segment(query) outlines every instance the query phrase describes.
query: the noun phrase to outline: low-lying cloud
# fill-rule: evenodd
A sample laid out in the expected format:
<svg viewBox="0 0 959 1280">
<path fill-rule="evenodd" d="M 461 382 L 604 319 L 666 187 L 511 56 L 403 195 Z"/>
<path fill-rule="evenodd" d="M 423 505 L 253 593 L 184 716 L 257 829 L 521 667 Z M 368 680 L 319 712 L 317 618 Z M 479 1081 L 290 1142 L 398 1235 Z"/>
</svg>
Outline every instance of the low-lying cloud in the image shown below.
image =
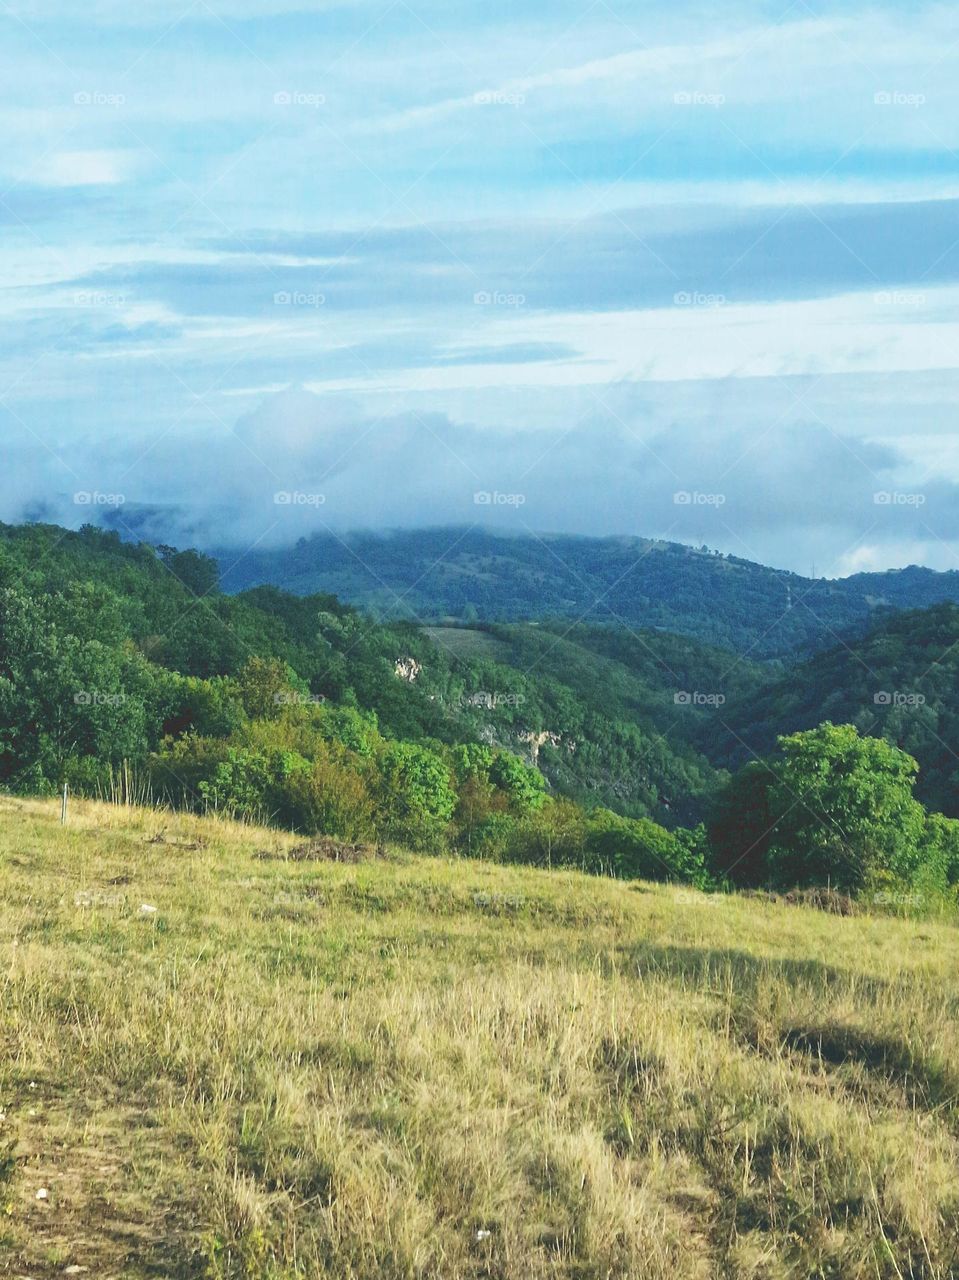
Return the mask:
<svg viewBox="0 0 959 1280">
<path fill-rule="evenodd" d="M 692 542 L 808 571 L 814 559 L 824 575 L 871 563 L 868 548 L 951 542 L 959 538 L 959 486 L 940 478 L 917 484 L 894 447 L 838 434 L 817 421 L 778 423 L 748 434 L 707 423 L 659 424 L 646 420 L 640 407 L 608 418 L 596 414 L 558 430 L 491 430 L 453 421 L 443 414 L 404 412 L 375 419 L 345 400 L 294 388 L 267 398 L 230 431 L 171 431 L 148 445 L 118 436 L 98 441 L 95 455 L 81 442 L 38 441 L 27 436 L 9 453 L 0 491 L 4 518 L 109 524 L 128 536 L 242 552 L 253 546 L 284 546 L 316 531 L 478 524 L 520 533 L 636 534 Z"/>
</svg>

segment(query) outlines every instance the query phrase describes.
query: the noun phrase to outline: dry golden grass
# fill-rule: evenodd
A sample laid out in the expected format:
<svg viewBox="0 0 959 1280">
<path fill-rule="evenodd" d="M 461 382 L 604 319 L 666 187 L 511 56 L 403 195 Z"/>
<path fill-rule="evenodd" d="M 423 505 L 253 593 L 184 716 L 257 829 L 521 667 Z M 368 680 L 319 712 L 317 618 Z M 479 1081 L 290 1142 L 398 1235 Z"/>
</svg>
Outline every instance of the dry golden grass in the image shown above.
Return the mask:
<svg viewBox="0 0 959 1280">
<path fill-rule="evenodd" d="M 76 802 L 63 830 L 54 803 L 0 799 L 0 1030 L 0 1274 L 33 1277 L 324 1277 L 353 1280 L 722 1277 L 947 1277 L 959 1274 L 959 1038 L 955 989 L 959 932 L 944 924 L 867 917 L 841 919 L 802 908 L 561 874 L 405 856 L 356 865 L 286 861 L 292 837 L 226 823 Z"/>
</svg>

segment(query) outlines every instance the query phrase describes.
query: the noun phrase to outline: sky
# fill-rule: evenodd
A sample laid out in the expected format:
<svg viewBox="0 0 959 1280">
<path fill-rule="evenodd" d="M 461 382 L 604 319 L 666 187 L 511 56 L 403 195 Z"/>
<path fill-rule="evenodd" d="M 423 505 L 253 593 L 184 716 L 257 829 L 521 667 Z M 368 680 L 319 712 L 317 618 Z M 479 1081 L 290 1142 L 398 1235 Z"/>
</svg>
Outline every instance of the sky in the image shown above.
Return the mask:
<svg viewBox="0 0 959 1280">
<path fill-rule="evenodd" d="M 959 569 L 959 8 L 917 3 L 645 3 L 641 0 L 312 0 L 88 0 L 6 0 L 0 9 L 0 520 L 111 521 L 122 530 L 210 547 L 282 546 L 314 530 L 486 524 L 510 530 L 661 536 L 824 577 L 915 563 Z"/>
</svg>

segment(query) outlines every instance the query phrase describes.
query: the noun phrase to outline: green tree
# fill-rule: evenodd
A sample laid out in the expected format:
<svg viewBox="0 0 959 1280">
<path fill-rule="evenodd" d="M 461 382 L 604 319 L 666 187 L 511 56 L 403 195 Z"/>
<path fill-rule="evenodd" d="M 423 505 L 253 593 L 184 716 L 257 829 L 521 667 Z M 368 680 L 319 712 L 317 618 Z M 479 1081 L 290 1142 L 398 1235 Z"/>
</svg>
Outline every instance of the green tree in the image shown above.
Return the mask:
<svg viewBox="0 0 959 1280">
<path fill-rule="evenodd" d="M 217 590 L 219 582 L 219 570 L 216 560 L 194 550 L 179 551 L 169 546 L 159 546 L 158 552 L 162 561 L 177 580 L 192 594 L 199 597 L 211 594 Z"/>
<path fill-rule="evenodd" d="M 380 819 L 383 828 L 389 837 L 422 849 L 437 849 L 441 847 L 455 808 L 456 797 L 449 769 L 436 753 L 425 747 L 413 743 L 395 742 L 388 746 L 381 759 L 381 782 L 379 799 Z"/>
<path fill-rule="evenodd" d="M 514 860 L 539 866 L 570 865 L 583 867 L 586 855 L 587 819 L 582 807 L 563 797 L 549 797 L 541 808 L 517 822 L 509 848 L 510 857 Z"/>
<path fill-rule="evenodd" d="M 297 696 L 305 694 L 303 684 L 285 662 L 277 659 L 254 656 L 245 663 L 237 678 L 237 685 L 245 711 L 251 718 L 272 719 L 281 715 L 285 707 L 296 704 Z"/>
<path fill-rule="evenodd" d="M 879 872 L 910 880 L 921 862 L 921 841 L 925 827 L 925 813 L 912 794 L 917 765 L 912 757 L 883 740 L 860 736 L 854 726 L 825 723 L 815 729 L 779 738 L 779 752 L 763 774 L 757 767 L 731 785 L 732 798 L 756 805 L 753 812 L 744 814 L 738 828 L 730 821 L 730 796 L 725 797 L 725 821 L 712 829 L 721 837 L 717 860 L 718 868 L 734 876 L 748 859 L 751 868 L 757 865 L 756 853 L 762 851 L 763 877 L 776 886 L 831 884 L 843 890 L 857 891 Z M 742 836 L 739 849 L 736 844 L 737 831 Z"/>
<path fill-rule="evenodd" d="M 751 761 L 732 777 L 718 796 L 707 826 L 711 865 L 716 874 L 736 886 L 747 887 L 763 884 L 768 876 L 767 860 L 773 825 L 770 797 L 770 790 L 775 777 L 770 765 L 759 761 Z"/>
<path fill-rule="evenodd" d="M 514 812 L 521 814 L 534 812 L 542 808 L 546 797 L 546 783 L 541 773 L 512 753 L 498 750 L 489 765 L 488 775 L 493 785 L 505 793 Z"/>
</svg>

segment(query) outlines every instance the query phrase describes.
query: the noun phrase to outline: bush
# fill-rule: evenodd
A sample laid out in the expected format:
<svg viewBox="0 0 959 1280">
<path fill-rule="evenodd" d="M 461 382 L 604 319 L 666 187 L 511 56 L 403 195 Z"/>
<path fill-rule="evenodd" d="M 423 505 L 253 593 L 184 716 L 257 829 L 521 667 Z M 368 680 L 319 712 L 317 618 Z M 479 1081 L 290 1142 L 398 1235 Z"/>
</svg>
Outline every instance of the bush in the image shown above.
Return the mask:
<svg viewBox="0 0 959 1280">
<path fill-rule="evenodd" d="M 349 840 L 366 840 L 375 834 L 375 817 L 373 799 L 366 780 L 354 763 L 342 763 L 325 754 L 306 768 L 296 771 L 289 777 L 283 790 L 284 806 L 278 815 L 290 825 L 309 834 L 325 834 Z"/>
<path fill-rule="evenodd" d="M 412 743 L 392 742 L 380 757 L 380 778 L 377 797 L 378 825 L 381 832 L 389 838 L 417 849 L 437 851 L 443 847 L 456 803 L 451 774 L 443 760 L 430 749 Z"/>
<path fill-rule="evenodd" d="M 584 867 L 586 859 L 586 815 L 578 805 L 564 798 L 551 797 L 536 811 L 517 821 L 514 827 L 507 853 L 510 860 L 545 867 L 560 865 Z"/>
<path fill-rule="evenodd" d="M 685 841 L 648 818 L 629 819 L 602 808 L 590 815 L 586 838 L 586 850 L 591 869 L 629 879 L 678 880 L 684 883 L 699 883 L 705 879 L 705 866 L 701 846 L 697 848 L 692 840 Z"/>
</svg>

